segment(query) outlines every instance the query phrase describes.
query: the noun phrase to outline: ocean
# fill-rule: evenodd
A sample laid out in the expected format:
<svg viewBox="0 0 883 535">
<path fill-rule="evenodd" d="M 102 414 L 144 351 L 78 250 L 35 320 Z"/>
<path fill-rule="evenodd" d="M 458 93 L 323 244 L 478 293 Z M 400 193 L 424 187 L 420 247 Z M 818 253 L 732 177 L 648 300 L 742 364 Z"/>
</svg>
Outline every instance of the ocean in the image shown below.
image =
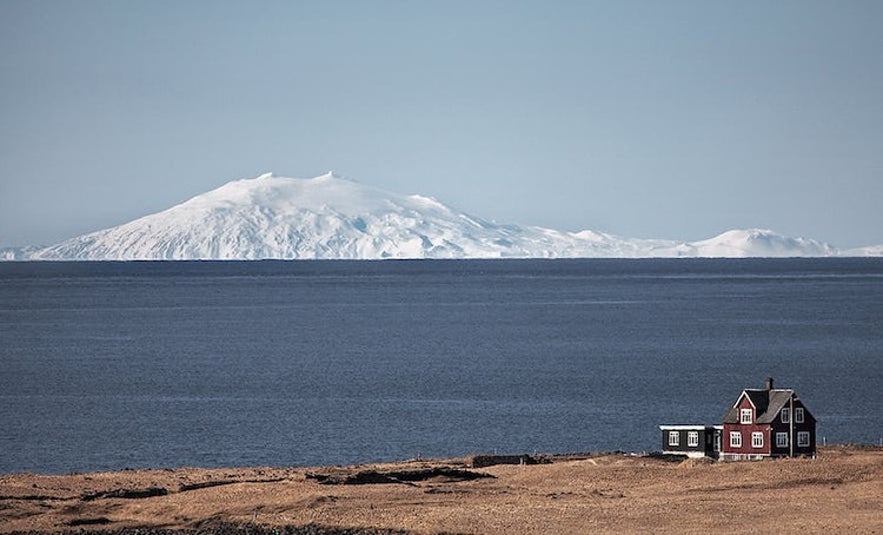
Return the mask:
<svg viewBox="0 0 883 535">
<path fill-rule="evenodd" d="M 659 450 L 659 424 L 716 424 L 745 387 L 759 388 L 770 375 L 778 387 L 793 387 L 818 420 L 818 438 L 829 443 L 880 443 L 883 432 L 883 259 L 651 259 L 643 260 L 297 261 L 202 262 L 0 262 L 0 472 L 64 473 L 131 468 L 322 465 L 488 453 L 548 453 Z"/>
</svg>

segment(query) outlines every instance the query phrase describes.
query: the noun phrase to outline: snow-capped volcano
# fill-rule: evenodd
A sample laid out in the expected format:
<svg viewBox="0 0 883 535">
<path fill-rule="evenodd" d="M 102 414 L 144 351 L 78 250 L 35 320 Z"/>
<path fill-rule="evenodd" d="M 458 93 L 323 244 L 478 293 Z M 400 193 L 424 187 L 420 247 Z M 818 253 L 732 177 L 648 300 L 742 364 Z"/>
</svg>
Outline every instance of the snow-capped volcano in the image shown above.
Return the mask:
<svg viewBox="0 0 883 535">
<path fill-rule="evenodd" d="M 329 173 L 312 179 L 282 178 L 269 173 L 250 179 L 236 180 L 166 210 L 114 227 L 77 237 L 27 254 L 28 259 L 113 260 L 257 259 L 339 259 L 557 257 L 828 256 L 838 252 L 826 244 L 803 238 L 789 238 L 764 230 L 730 231 L 711 239 L 692 243 L 646 239 L 629 239 L 587 230 L 575 233 L 525 226 L 496 224 L 452 209 L 433 199 L 417 195 L 406 196 L 383 191 Z"/>
<path fill-rule="evenodd" d="M 399 195 L 363 185 L 330 173 L 311 179 L 282 178 L 268 173 L 252 179 L 235 180 L 165 211 L 150 215 L 120 226 L 84 235 L 31 254 L 32 259 L 128 260 L 133 259 L 341 259 L 432 258 L 561 256 L 569 245 L 560 241 L 565 235 L 551 231 L 496 225 L 454 210 L 430 198 Z"/>
</svg>

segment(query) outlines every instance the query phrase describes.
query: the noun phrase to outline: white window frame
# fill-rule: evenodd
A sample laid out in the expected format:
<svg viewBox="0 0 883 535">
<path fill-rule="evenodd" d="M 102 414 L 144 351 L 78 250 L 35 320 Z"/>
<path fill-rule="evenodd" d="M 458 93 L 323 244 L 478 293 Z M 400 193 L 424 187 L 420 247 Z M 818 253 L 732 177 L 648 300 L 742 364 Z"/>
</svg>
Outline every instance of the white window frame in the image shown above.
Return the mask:
<svg viewBox="0 0 883 535">
<path fill-rule="evenodd" d="M 699 435 L 698 431 L 688 431 L 687 436 L 687 447 L 698 447 L 699 443 Z"/>
<path fill-rule="evenodd" d="M 810 433 L 807 431 L 799 431 L 797 434 L 797 447 L 810 447 Z"/>
<path fill-rule="evenodd" d="M 742 436 L 741 432 L 737 431 L 730 431 L 730 448 L 742 448 Z"/>
<path fill-rule="evenodd" d="M 668 433 L 668 446 L 679 446 L 679 438 L 680 436 L 679 431 L 670 430 Z"/>
<path fill-rule="evenodd" d="M 794 409 L 794 419 L 795 423 L 804 423 L 805 418 L 804 413 L 804 409 L 801 407 L 799 407 Z"/>
<path fill-rule="evenodd" d="M 740 424 L 751 424 L 753 419 L 753 413 L 752 409 L 748 408 L 741 408 L 740 411 Z"/>
<path fill-rule="evenodd" d="M 786 407 L 787 408 L 782 408 L 780 414 L 782 423 L 790 423 L 790 409 Z"/>
<path fill-rule="evenodd" d="M 788 432 L 776 432 L 776 448 L 783 448 L 788 447 Z"/>
<path fill-rule="evenodd" d="M 763 448 L 764 444 L 764 434 L 761 432 L 752 432 L 752 448 Z"/>
</svg>

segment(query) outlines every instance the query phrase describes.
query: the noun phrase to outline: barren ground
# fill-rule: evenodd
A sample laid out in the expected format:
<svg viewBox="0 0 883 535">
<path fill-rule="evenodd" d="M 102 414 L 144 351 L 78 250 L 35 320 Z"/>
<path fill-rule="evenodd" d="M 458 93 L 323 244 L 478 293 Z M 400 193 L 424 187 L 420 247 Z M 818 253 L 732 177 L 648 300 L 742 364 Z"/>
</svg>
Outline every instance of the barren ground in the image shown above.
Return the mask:
<svg viewBox="0 0 883 535">
<path fill-rule="evenodd" d="M 0 475 L 0 531 L 111 531 L 125 528 L 207 530 L 232 523 L 266 527 L 313 526 L 388 529 L 418 532 L 499 533 L 676 532 L 835 532 L 883 533 L 883 448 L 833 446 L 820 449 L 818 459 L 786 459 L 757 462 L 717 463 L 701 460 L 678 460 L 611 454 L 577 457 L 555 456 L 550 464 L 471 467 L 468 460 L 416 461 L 353 467 L 139 470 L 57 476 L 26 474 Z M 476 474 L 493 476 L 472 479 Z"/>
</svg>

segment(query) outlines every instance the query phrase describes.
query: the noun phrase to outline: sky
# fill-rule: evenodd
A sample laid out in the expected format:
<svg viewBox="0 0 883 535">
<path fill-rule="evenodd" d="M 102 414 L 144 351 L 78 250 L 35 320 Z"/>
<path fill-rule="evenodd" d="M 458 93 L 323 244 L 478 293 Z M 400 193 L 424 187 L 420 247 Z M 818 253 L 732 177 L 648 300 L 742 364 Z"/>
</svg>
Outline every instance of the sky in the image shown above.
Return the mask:
<svg viewBox="0 0 883 535">
<path fill-rule="evenodd" d="M 422 194 L 484 219 L 574 231 L 589 229 L 623 236 L 699 240 L 736 228 L 768 228 L 787 235 L 815 238 L 843 248 L 883 243 L 883 2 L 876 1 L 456 1 L 331 1 L 0 0 L 0 246 L 46 245 L 162 210 L 230 181 L 269 172 L 305 179 L 331 170 L 365 184 L 403 194 Z"/>
</svg>

